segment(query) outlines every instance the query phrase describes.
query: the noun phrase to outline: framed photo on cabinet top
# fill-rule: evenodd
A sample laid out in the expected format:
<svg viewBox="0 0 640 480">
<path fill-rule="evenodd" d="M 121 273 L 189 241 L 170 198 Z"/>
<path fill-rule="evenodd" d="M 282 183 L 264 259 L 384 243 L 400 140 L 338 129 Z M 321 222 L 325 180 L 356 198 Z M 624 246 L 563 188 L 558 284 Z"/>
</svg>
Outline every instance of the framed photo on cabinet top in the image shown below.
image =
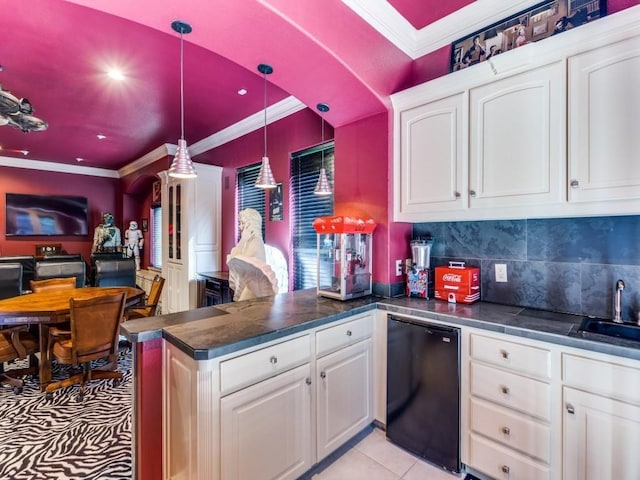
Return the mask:
<svg viewBox="0 0 640 480">
<path fill-rule="evenodd" d="M 527 9 L 473 33 L 453 43 L 451 49 L 450 72 L 457 71 L 482 62 L 489 61 L 492 57 L 533 42 L 538 41 L 574 28 L 602 17 L 606 15 L 606 0 L 546 0 Z"/>
</svg>

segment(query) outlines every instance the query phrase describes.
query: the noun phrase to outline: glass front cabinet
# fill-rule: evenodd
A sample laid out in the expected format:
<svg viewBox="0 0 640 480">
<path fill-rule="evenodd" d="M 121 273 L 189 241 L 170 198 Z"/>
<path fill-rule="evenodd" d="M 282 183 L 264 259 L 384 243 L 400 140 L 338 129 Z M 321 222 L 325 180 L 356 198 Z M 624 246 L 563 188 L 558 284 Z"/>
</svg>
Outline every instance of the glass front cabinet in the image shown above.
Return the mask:
<svg viewBox="0 0 640 480">
<path fill-rule="evenodd" d="M 161 200 L 163 225 L 162 246 L 162 274 L 166 281 L 163 293 L 164 314 L 198 308 L 198 272 L 217 271 L 221 269 L 220 237 L 221 167 L 201 164 L 196 164 L 197 179 L 177 179 L 168 176 L 167 171 L 158 173 L 162 183 L 162 196 Z"/>
</svg>

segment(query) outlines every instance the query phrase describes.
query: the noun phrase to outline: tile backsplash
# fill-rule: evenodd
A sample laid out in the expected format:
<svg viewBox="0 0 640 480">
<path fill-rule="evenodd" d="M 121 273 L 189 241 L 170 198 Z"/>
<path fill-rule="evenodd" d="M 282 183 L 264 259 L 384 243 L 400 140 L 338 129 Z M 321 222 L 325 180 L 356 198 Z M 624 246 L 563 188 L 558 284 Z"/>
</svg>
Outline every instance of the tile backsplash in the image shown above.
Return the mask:
<svg viewBox="0 0 640 480">
<path fill-rule="evenodd" d="M 431 258 L 433 266 L 448 265 L 449 261 L 465 261 L 468 266 L 479 266 L 481 273 L 481 299 L 485 301 L 561 312 L 612 318 L 615 281 L 621 279 L 626 283 L 622 296 L 623 321 L 637 321 L 640 310 L 640 216 L 599 217 L 494 221 L 418 223 L 413 225 L 413 238 L 431 235 L 434 239 Z M 495 282 L 495 263 L 507 264 L 507 283 Z"/>
</svg>

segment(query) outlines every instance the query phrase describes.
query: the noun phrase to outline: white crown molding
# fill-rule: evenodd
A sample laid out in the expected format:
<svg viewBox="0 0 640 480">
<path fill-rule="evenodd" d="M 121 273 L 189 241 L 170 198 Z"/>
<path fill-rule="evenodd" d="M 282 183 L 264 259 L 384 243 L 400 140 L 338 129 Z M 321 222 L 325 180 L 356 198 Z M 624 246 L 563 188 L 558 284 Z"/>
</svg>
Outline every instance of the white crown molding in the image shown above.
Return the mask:
<svg viewBox="0 0 640 480">
<path fill-rule="evenodd" d="M 260 111 L 242 120 L 191 145 L 188 149 L 191 156 L 194 157 L 200 154 L 236 139 L 256 130 L 264 127 L 264 111 Z M 289 96 L 283 100 L 267 108 L 267 124 L 270 124 L 295 113 L 307 107 L 295 97 Z"/>
<path fill-rule="evenodd" d="M 99 168 L 55 163 L 37 160 L 22 159 L 0 156 L 0 166 L 19 168 L 23 169 L 42 170 L 51 172 L 66 173 L 101 177 L 112 178 L 119 178 L 120 176 L 117 171 Z"/>
<path fill-rule="evenodd" d="M 177 145 L 167 143 L 160 146 L 136 160 L 118 170 L 119 177 L 123 177 L 143 168 L 159 160 L 176 154 Z"/>
<path fill-rule="evenodd" d="M 542 0 L 512 0 L 508 2 L 501 0 L 478 0 L 459 10 L 419 30 L 415 29 L 387 0 L 341 0 L 345 4 L 366 21 L 382 35 L 413 59 L 419 58 L 444 46 L 448 45 L 464 36 L 481 29 L 539 3 Z"/>
</svg>

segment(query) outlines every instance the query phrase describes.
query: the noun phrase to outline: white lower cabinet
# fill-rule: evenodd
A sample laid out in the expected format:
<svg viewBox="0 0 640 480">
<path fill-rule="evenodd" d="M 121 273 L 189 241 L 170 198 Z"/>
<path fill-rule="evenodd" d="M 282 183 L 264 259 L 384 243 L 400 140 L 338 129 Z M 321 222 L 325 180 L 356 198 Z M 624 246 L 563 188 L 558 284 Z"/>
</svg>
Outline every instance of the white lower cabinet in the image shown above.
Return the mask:
<svg viewBox="0 0 640 480">
<path fill-rule="evenodd" d="M 165 340 L 163 364 L 163 418 L 164 457 L 163 479 L 168 480 L 283 480 L 296 479 L 318 462 L 348 441 L 373 421 L 373 335 L 374 312 L 352 317 L 259 346 L 210 360 L 196 361 Z"/>
<path fill-rule="evenodd" d="M 563 442 L 564 446 L 563 480 L 594 480 L 598 479 L 637 480 L 640 476 L 640 456 L 637 449 L 640 444 L 640 368 L 628 361 L 611 357 L 591 358 L 575 355 L 563 355 Z"/>
<path fill-rule="evenodd" d="M 507 336 L 480 332 L 465 332 L 463 356 L 465 372 L 462 377 L 468 382 L 461 391 L 468 393 L 463 398 L 466 411 L 463 416 L 466 421 L 463 455 L 463 462 L 474 469 L 497 479 L 547 480 L 560 478 L 554 474 L 552 450 L 553 439 L 552 426 L 553 413 L 552 404 L 551 350 L 542 343 L 528 341 L 512 340 Z"/>
<path fill-rule="evenodd" d="M 344 348 L 334 353 L 321 358 L 317 362 L 317 375 L 316 379 L 317 391 L 317 460 L 319 461 L 335 450 L 370 424 L 373 418 L 372 365 L 372 351 L 371 340 L 364 340 L 352 346 Z"/>
<path fill-rule="evenodd" d="M 232 480 L 266 480 L 295 479 L 311 467 L 312 463 L 311 434 L 311 369 L 309 363 L 222 398 L 220 403 L 221 419 L 221 478 Z"/>
</svg>

